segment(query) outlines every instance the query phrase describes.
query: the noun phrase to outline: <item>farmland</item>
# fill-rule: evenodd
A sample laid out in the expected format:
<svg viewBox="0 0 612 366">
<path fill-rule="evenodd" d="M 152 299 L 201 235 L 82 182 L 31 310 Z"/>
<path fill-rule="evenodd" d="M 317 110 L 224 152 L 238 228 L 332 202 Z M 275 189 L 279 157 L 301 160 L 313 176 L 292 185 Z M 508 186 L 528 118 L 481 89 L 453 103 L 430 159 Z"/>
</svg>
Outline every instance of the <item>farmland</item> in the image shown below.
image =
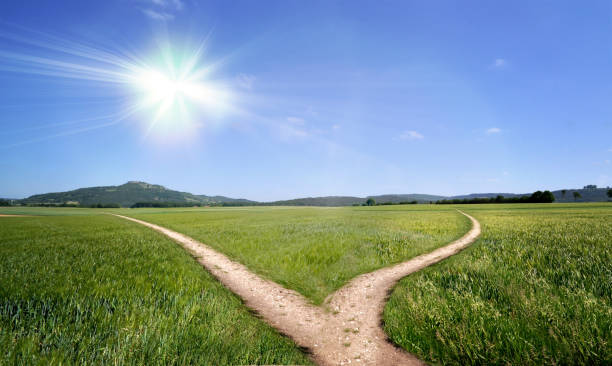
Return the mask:
<svg viewBox="0 0 612 366">
<path fill-rule="evenodd" d="M 384 328 L 393 342 L 424 360 L 435 363 L 515 364 L 610 363 L 610 335 L 612 331 L 612 204 L 598 204 L 541 204 L 436 206 L 424 205 L 330 208 L 259 207 L 227 208 L 125 209 L 109 210 L 17 207 L 2 209 L 0 213 L 48 216 L 0 219 L 0 348 L 9 350 L 9 363 L 86 362 L 102 363 L 307 364 L 311 362 L 294 344 L 251 315 L 246 308 L 175 243 L 149 229 L 99 213 L 116 212 L 160 225 L 195 238 L 247 266 L 250 270 L 298 292 L 316 305 L 357 275 L 397 263 L 447 244 L 470 230 L 470 221 L 456 211 L 456 207 L 480 220 L 483 234 L 470 248 L 438 264 L 404 278 L 396 287 L 384 311 Z"/>
<path fill-rule="evenodd" d="M 428 252 L 459 237 L 469 230 L 469 220 L 452 209 L 424 206 L 414 208 L 396 207 L 322 209 L 318 208 L 253 208 L 198 211 L 194 212 L 135 214 L 130 212 L 130 216 L 164 226 L 187 235 L 209 245 L 250 268 L 257 273 L 289 288 L 296 290 L 317 304 L 321 304 L 325 297 L 355 276 Z"/>
<path fill-rule="evenodd" d="M 211 364 L 311 364 L 306 356 L 290 341 L 250 314 L 240 301 L 207 273 L 185 252 L 173 242 L 151 231 L 109 216 L 76 216 L 12 217 L 0 218 L 0 348 L 4 352 L 0 363 L 13 364 Z M 38 209 L 32 213 L 59 213 L 46 209 Z M 88 212 L 66 209 L 58 212 L 79 213 Z"/>
<path fill-rule="evenodd" d="M 610 364 L 612 358 L 612 205 L 565 205 L 471 206 L 465 210 L 478 219 L 482 226 L 481 239 L 465 252 L 404 279 L 396 288 L 385 310 L 385 329 L 393 341 L 423 359 L 434 363 L 457 364 L 473 363 L 478 364 Z"/>
</svg>

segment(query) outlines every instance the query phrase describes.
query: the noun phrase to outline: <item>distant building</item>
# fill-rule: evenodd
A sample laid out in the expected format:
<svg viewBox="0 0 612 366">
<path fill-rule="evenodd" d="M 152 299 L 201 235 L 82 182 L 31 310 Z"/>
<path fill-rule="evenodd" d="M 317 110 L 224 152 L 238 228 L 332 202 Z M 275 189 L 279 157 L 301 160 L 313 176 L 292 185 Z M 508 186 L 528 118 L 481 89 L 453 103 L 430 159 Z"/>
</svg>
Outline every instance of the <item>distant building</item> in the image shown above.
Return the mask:
<svg viewBox="0 0 612 366">
<path fill-rule="evenodd" d="M 584 189 L 597 189 L 597 185 L 587 185 L 582 188 Z"/>
</svg>

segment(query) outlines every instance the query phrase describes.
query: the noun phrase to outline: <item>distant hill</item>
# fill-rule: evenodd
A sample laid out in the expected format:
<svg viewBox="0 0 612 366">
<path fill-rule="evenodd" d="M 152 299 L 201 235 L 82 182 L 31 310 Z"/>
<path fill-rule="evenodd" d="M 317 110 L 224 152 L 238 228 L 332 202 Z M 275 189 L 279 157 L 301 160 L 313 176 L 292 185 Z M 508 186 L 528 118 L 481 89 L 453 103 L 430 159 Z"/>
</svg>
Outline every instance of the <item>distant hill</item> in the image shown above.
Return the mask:
<svg viewBox="0 0 612 366">
<path fill-rule="evenodd" d="M 241 199 L 243 198 L 238 199 L 222 196 L 214 196 L 198 195 L 195 197 L 199 197 L 202 199 L 206 202 L 219 203 L 225 203 L 248 204 L 254 204 L 258 203 L 258 202 L 246 199 Z"/>
<path fill-rule="evenodd" d="M 518 194 L 510 193 L 472 193 L 474 194 L 460 195 L 443 198 L 446 199 L 461 199 L 482 198 L 494 198 L 500 195 L 508 198 L 509 197 L 517 197 L 521 196 L 530 195 L 531 193 Z"/>
<path fill-rule="evenodd" d="M 367 200 L 364 198 L 348 196 L 327 196 L 325 197 L 311 197 L 288 200 L 277 201 L 261 203 L 264 205 L 294 206 L 350 206 L 354 204 L 362 204 Z"/>
<path fill-rule="evenodd" d="M 159 185 L 150 184 L 145 182 L 131 181 L 122 185 L 116 186 L 107 186 L 83 188 L 65 192 L 51 193 L 34 195 L 20 201 L 23 204 L 77 204 L 81 205 L 106 204 L 118 204 L 124 207 L 128 207 L 138 202 L 169 202 L 203 204 L 208 204 L 228 202 L 236 203 L 239 202 L 245 204 L 253 201 L 217 196 L 211 197 L 203 195 L 195 195 L 190 193 L 171 190 Z"/>
<path fill-rule="evenodd" d="M 395 203 L 416 201 L 419 203 L 428 203 L 432 201 L 435 202 L 435 201 L 448 198 L 444 196 L 423 194 L 389 194 L 385 195 L 369 196 L 365 199 L 370 198 L 374 199 L 378 203 L 389 203 L 387 202 Z"/>
<path fill-rule="evenodd" d="M 501 195 L 507 198 L 513 197 L 528 196 L 533 192 L 519 194 L 513 193 L 475 193 L 463 195 L 449 196 L 422 194 L 393 194 L 370 196 L 364 198 L 349 196 L 337 196 L 311 197 L 288 200 L 263 203 L 265 205 L 317 206 L 349 206 L 355 204 L 363 204 L 368 198 L 372 198 L 378 203 L 395 203 L 416 201 L 419 203 L 424 203 L 435 202 L 439 200 L 450 199 L 491 198 Z M 608 201 L 607 192 L 607 188 L 598 188 L 594 189 L 567 189 L 564 197 L 561 190 L 552 192 L 555 197 L 555 202 L 574 202 L 573 192 L 578 192 L 582 197 L 576 200 L 576 202 L 601 202 Z"/>
<path fill-rule="evenodd" d="M 610 188 L 588 188 L 586 189 L 567 189 L 564 196 L 562 190 L 557 190 L 552 192 L 555 197 L 555 202 L 598 202 L 607 201 L 611 199 L 607 196 L 607 190 Z M 574 199 L 573 194 L 574 192 L 578 192 L 581 196 L 581 198 Z"/>
<path fill-rule="evenodd" d="M 73 204 L 86 206 L 98 204 L 118 204 L 124 207 L 129 207 L 136 203 L 147 202 L 164 202 L 207 205 L 223 204 L 230 205 L 253 205 L 318 206 L 347 206 L 363 204 L 368 198 L 372 198 L 378 203 L 395 203 L 416 201 L 420 203 L 427 203 L 445 199 L 488 198 L 499 196 L 510 197 L 528 195 L 532 193 L 519 194 L 509 193 L 475 193 L 466 195 L 448 196 L 421 194 L 393 194 L 370 196 L 366 197 L 338 196 L 310 197 L 269 202 L 258 202 L 245 199 L 238 199 L 220 196 L 195 195 L 191 193 L 171 190 L 162 186 L 138 181 L 131 181 L 121 185 L 83 188 L 65 192 L 50 193 L 34 195 L 25 199 L 16 201 L 22 204 Z M 607 188 L 585 188 L 581 189 L 567 189 L 564 196 L 562 189 L 552 192 L 555 197 L 555 202 L 597 202 L 608 201 Z M 574 200 L 573 192 L 578 192 L 581 197 Z"/>
<path fill-rule="evenodd" d="M 562 190 L 551 191 L 555 198 L 555 202 L 559 203 L 568 202 L 604 202 L 610 200 L 610 199 L 607 195 L 608 188 L 584 188 L 580 189 L 566 189 L 564 195 Z M 492 198 L 501 195 L 505 197 L 513 197 L 529 195 L 532 193 L 517 194 L 509 193 L 474 193 L 476 194 L 463 195 L 448 197 L 447 199 L 483 198 Z M 574 200 L 573 192 L 578 192 L 581 197 Z"/>
</svg>

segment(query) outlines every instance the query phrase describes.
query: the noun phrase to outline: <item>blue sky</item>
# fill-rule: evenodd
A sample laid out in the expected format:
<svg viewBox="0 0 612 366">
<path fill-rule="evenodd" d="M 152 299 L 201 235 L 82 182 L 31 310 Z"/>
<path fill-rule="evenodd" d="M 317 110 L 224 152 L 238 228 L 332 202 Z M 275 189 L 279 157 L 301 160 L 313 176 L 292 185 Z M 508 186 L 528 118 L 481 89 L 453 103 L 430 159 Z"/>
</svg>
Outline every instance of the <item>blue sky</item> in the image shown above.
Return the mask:
<svg viewBox="0 0 612 366">
<path fill-rule="evenodd" d="M 477 1 L 223 1 L 209 2 L 190 0 L 26 1 L 0 3 L 0 196 L 19 198 L 33 194 L 141 180 L 193 193 L 270 200 L 323 195 L 369 195 L 391 193 L 461 194 L 475 192 L 514 192 L 581 187 L 586 184 L 612 185 L 612 3 L 608 1 Z M 189 86 L 173 80 L 192 60 Z M 151 72 L 158 73 L 165 83 L 142 79 Z M 172 93 L 167 109 L 162 105 Z"/>
</svg>

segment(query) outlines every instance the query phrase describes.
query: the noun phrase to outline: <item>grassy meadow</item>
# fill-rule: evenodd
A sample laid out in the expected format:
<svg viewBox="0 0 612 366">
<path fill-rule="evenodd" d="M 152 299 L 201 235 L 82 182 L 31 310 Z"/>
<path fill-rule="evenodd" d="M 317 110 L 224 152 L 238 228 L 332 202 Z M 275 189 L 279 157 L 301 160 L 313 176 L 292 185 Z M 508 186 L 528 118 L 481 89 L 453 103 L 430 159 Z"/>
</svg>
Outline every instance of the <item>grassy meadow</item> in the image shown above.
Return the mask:
<svg viewBox="0 0 612 366">
<path fill-rule="evenodd" d="M 612 204 L 553 205 L 465 205 L 460 207 L 478 219 L 482 225 L 482 237 L 470 248 L 456 256 L 403 279 L 393 292 L 384 312 L 385 330 L 394 342 L 423 359 L 433 363 L 459 364 L 612 364 Z"/>
<path fill-rule="evenodd" d="M 355 276 L 428 252 L 463 235 L 470 227 L 470 221 L 455 210 L 463 210 L 481 221 L 482 237 L 464 252 L 402 280 L 394 290 L 384 312 L 384 329 L 395 343 L 430 363 L 459 364 L 612 364 L 612 204 L 595 204 L 417 205 L 329 208 L 288 207 L 95 209 L 14 207 L 0 209 L 0 214 L 28 214 L 42 217 L 0 218 L 0 348 L 7 354 L 0 363 L 42 364 L 56 363 L 179 364 L 310 364 L 306 356 L 291 342 L 250 314 L 240 301 L 217 282 L 178 245 L 147 228 L 100 213 L 115 212 L 159 224 L 199 240 L 248 266 L 251 270 L 299 292 L 316 304 Z"/>
<path fill-rule="evenodd" d="M 393 206 L 334 208 L 301 208 L 279 207 L 218 209 L 183 212 L 136 213 L 133 209 L 128 215 L 161 225 L 185 234 L 205 243 L 244 264 L 252 270 L 302 294 L 317 304 L 322 303 L 325 297 L 356 276 L 415 256 L 435 249 L 461 236 L 469 230 L 471 223 L 467 218 L 449 207 L 409 206 Z"/>
<path fill-rule="evenodd" d="M 311 364 L 307 357 L 289 340 L 252 315 L 239 300 L 213 278 L 180 247 L 160 234 L 121 219 L 104 215 L 72 215 L 74 216 L 6 217 L 0 219 L 0 364 L 140 364 L 152 365 L 181 364 L 224 365 L 247 364 Z M 83 214 L 95 212 L 76 209 L 41 209 L 24 209 L 31 214 Z"/>
</svg>

